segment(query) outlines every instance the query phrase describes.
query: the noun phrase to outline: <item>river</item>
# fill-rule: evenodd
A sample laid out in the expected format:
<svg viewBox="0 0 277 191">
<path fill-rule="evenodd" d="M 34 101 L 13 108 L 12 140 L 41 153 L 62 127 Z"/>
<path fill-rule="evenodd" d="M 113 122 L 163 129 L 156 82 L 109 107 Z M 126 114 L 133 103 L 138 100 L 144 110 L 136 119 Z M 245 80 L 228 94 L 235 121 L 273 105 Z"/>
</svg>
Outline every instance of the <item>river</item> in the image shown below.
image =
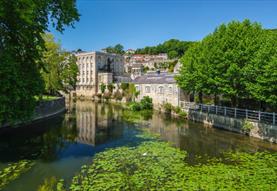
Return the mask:
<svg viewBox="0 0 277 191">
<path fill-rule="evenodd" d="M 148 128 L 152 132 L 160 135 L 163 140 L 171 142 L 175 146 L 187 151 L 189 156 L 188 158 L 189 162 L 193 163 L 196 156 L 217 157 L 221 156 L 224 151 L 237 150 L 248 152 L 265 151 L 273 152 L 277 151 L 277 145 L 242 135 L 218 129 L 206 127 L 202 124 L 189 121 L 173 119 L 157 112 L 145 117 L 143 122 L 139 123 L 131 123 L 124 120 L 124 112 L 128 112 L 118 105 L 96 103 L 85 101 L 77 101 L 75 104 L 71 103 L 68 112 L 57 117 L 23 127 L 2 132 L 0 130 L 0 171 L 9 164 L 25 159 L 34 161 L 32 168 L 7 185 L 3 190 L 8 191 L 35 191 L 43 182 L 45 178 L 53 177 L 62 178 L 68 181 L 79 171 L 82 165 L 91 163 L 93 157 L 96 153 L 101 152 L 106 149 L 126 145 L 136 145 L 140 140 L 134 135 L 138 134 L 141 127 Z"/>
</svg>

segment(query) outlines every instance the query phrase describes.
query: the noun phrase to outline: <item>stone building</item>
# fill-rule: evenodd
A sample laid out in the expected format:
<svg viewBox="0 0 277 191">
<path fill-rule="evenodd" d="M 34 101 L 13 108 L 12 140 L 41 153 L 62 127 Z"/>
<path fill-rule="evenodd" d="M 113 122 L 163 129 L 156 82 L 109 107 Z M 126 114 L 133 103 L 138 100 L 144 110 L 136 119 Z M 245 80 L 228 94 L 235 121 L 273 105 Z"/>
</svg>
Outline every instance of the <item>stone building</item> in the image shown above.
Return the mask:
<svg viewBox="0 0 277 191">
<path fill-rule="evenodd" d="M 181 101 L 189 100 L 189 95 L 187 95 L 178 87 L 174 77 L 177 73 L 155 72 L 150 72 L 146 74 L 138 77 L 133 81 L 136 87 L 136 88 L 140 93 L 138 97 L 138 100 L 142 99 L 144 96 L 148 96 L 152 98 L 154 106 L 160 106 L 164 104 L 165 103 L 169 103 L 173 105 L 174 106 L 179 106 Z"/>
<path fill-rule="evenodd" d="M 77 64 L 79 69 L 79 74 L 77 78 L 78 80 L 76 88 L 76 95 L 79 96 L 91 97 L 97 94 L 99 85 L 102 83 L 107 84 L 111 83 L 116 82 L 116 79 L 121 79 L 120 76 L 124 76 L 124 60 L 123 56 L 114 54 L 99 52 L 84 52 L 80 53 L 76 53 L 77 60 Z"/>
</svg>

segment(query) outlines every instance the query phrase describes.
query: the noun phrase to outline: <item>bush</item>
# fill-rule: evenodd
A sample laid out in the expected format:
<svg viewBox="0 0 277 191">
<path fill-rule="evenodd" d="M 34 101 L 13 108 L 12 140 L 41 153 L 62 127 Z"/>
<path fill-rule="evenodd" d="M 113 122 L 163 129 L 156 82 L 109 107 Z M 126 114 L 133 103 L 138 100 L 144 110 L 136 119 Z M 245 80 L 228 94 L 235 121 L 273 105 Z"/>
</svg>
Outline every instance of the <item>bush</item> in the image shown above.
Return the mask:
<svg viewBox="0 0 277 191">
<path fill-rule="evenodd" d="M 140 103 L 136 102 L 132 102 L 129 106 L 130 110 L 135 111 L 140 111 L 142 109 Z"/>
<path fill-rule="evenodd" d="M 165 111 L 165 113 L 171 113 L 171 112 L 173 108 L 173 107 L 170 103 L 167 103 L 163 104 L 163 107 Z"/>
<path fill-rule="evenodd" d="M 118 100 L 122 100 L 123 96 L 121 92 L 118 90 L 114 93 L 114 97 L 113 95 L 114 99 Z"/>
<path fill-rule="evenodd" d="M 148 96 L 144 96 L 140 102 L 141 108 L 143 110 L 149 110 L 153 108 L 152 100 L 153 99 Z"/>
<path fill-rule="evenodd" d="M 181 111 L 178 113 L 179 117 L 183 118 L 187 118 L 187 113 L 183 111 Z"/>
<path fill-rule="evenodd" d="M 111 93 L 109 92 L 105 92 L 103 96 L 106 100 L 110 99 L 111 97 Z"/>
<path fill-rule="evenodd" d="M 246 120 L 243 122 L 242 130 L 244 133 L 249 134 L 250 132 L 254 127 L 252 123 Z"/>
</svg>

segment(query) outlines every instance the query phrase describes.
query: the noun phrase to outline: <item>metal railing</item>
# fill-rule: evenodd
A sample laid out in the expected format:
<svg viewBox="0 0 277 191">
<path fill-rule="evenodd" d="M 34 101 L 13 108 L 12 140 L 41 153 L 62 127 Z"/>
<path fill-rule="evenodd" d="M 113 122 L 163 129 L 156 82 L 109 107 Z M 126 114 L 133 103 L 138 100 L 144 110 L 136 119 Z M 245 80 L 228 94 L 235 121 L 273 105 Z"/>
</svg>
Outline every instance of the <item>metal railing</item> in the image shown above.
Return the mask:
<svg viewBox="0 0 277 191">
<path fill-rule="evenodd" d="M 246 119 L 252 121 L 259 121 L 265 123 L 276 125 L 277 121 L 276 122 L 277 118 L 276 113 L 264 112 L 252 110 L 235 108 L 221 106 L 209 105 L 201 104 L 197 104 L 193 102 L 187 102 L 181 101 L 180 103 L 180 107 L 187 110 L 197 111 L 201 111 L 201 112 L 213 114 L 230 117 L 235 118 Z"/>
</svg>

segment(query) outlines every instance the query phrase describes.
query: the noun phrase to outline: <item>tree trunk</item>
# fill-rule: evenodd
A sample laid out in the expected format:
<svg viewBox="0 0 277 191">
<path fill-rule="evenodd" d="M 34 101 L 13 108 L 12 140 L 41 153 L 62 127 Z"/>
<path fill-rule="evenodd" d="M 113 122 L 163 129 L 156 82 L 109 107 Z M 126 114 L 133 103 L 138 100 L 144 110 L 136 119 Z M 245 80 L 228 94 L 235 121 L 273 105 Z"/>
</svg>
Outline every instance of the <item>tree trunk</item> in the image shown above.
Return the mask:
<svg viewBox="0 0 277 191">
<path fill-rule="evenodd" d="M 237 97 L 238 96 L 232 96 L 231 99 L 231 106 L 233 107 L 237 107 L 238 102 Z"/>
<path fill-rule="evenodd" d="M 217 94 L 214 94 L 214 105 L 218 105 L 218 98 Z"/>
<path fill-rule="evenodd" d="M 201 92 L 200 91 L 198 95 L 199 99 L 199 101 L 202 105 L 203 101 L 203 93 Z"/>
</svg>

